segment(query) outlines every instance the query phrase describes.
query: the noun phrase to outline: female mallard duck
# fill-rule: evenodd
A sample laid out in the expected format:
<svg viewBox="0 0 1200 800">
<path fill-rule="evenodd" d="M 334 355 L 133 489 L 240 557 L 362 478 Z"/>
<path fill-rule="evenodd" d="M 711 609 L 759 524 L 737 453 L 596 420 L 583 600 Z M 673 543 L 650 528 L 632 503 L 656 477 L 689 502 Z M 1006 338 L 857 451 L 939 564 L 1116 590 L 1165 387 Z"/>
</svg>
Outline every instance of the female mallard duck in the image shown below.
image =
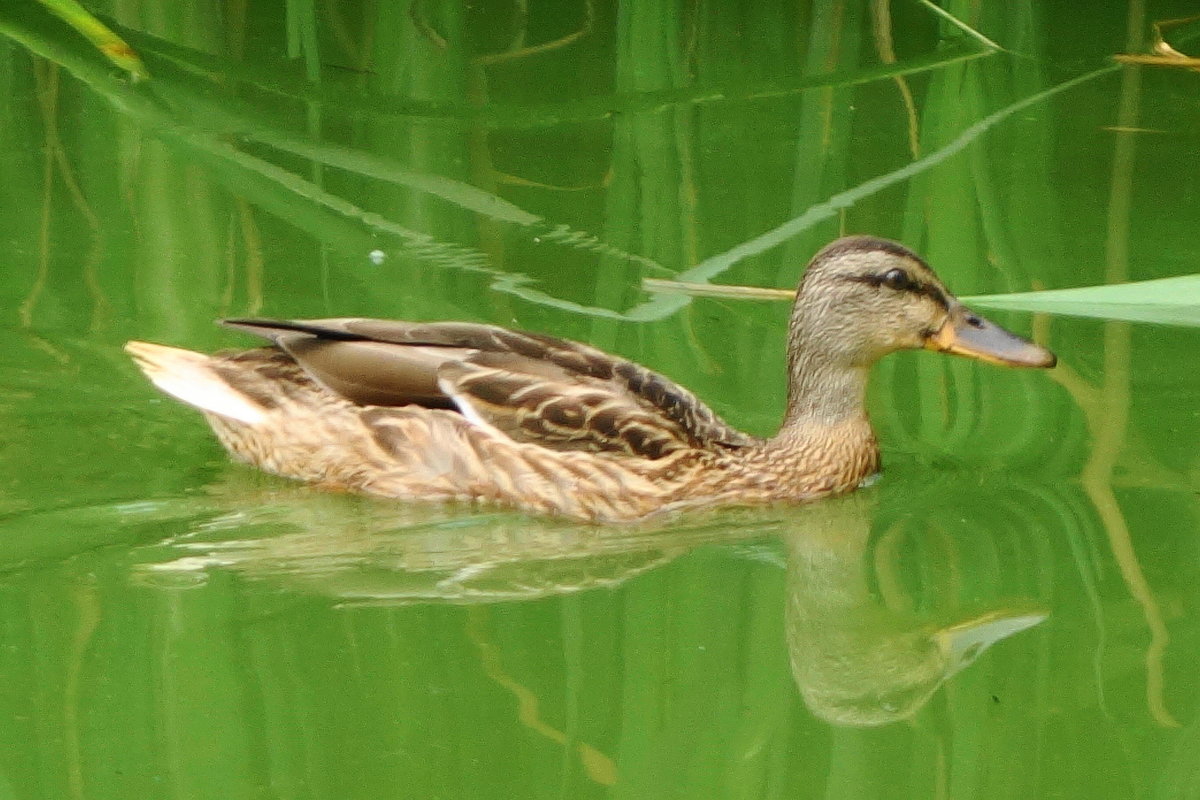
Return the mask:
<svg viewBox="0 0 1200 800">
<path fill-rule="evenodd" d="M 922 259 L 899 244 L 873 237 L 848 237 L 829 244 L 808 264 L 791 313 L 788 342 L 789 391 L 786 414 L 777 435 L 763 440 L 733 429 L 687 390 L 647 368 L 578 343 L 481 324 L 396 322 L 370 319 L 332 319 L 308 321 L 228 320 L 223 324 L 270 339 L 274 347 L 212 355 L 134 341 L 125 346 L 155 386 L 202 411 L 225 447 L 235 456 L 270 472 L 325 486 L 411 500 L 475 500 L 595 521 L 630 521 L 666 510 L 718 504 L 798 503 L 853 490 L 879 469 L 879 451 L 864 405 L 869 367 L 895 350 L 927 348 L 1014 366 L 1051 367 L 1055 355 L 973 314 L 949 293 Z"/>
</svg>

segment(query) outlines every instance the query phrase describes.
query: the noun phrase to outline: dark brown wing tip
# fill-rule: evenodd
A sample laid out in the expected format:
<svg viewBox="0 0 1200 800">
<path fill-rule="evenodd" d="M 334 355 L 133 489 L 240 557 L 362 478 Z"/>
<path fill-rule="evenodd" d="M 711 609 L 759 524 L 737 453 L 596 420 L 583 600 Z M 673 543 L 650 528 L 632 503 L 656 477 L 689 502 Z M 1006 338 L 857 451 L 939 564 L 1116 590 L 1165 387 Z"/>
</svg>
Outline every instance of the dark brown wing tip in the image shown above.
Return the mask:
<svg viewBox="0 0 1200 800">
<path fill-rule="evenodd" d="M 218 325 L 238 330 L 275 341 L 281 335 L 287 333 L 302 333 L 325 339 L 345 341 L 361 341 L 369 337 L 333 327 L 329 325 L 305 321 L 272 319 L 268 318 L 227 318 L 217 320 Z"/>
</svg>

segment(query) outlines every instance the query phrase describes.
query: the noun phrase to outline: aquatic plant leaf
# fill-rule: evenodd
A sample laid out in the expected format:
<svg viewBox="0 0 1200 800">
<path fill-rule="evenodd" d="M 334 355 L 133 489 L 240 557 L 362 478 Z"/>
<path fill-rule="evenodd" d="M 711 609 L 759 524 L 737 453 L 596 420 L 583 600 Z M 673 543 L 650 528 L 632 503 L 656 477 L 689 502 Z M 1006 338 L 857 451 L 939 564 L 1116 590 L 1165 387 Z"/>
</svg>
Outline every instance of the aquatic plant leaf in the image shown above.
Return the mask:
<svg viewBox="0 0 1200 800">
<path fill-rule="evenodd" d="M 1156 22 L 1152 25 L 1154 40 L 1149 54 L 1120 54 L 1113 56 L 1115 61 L 1125 64 L 1156 66 L 1181 67 L 1200 72 L 1200 58 L 1192 57 L 1178 50 L 1165 40 L 1165 31 L 1172 28 L 1187 27 L 1194 29 L 1180 38 L 1185 40 L 1194 38 L 1197 27 L 1193 24 L 1200 21 L 1200 15 L 1190 17 Z"/>
<path fill-rule="evenodd" d="M 962 298 L 972 304 L 987 307 L 1042 312 L 1063 315 L 1200 327 L 1200 274 L 1113 285 Z"/>
<path fill-rule="evenodd" d="M 1097 318 L 1200 327 L 1200 274 L 1138 282 L 1057 290 L 961 297 L 963 301 L 975 306 Z M 655 293 L 751 300 L 791 300 L 794 296 L 794 290 L 664 280 L 647 278 L 643 280 L 643 289 Z"/>
<path fill-rule="evenodd" d="M 814 75 L 793 75 L 758 80 L 749 85 L 722 83 L 699 86 L 690 85 L 632 92 L 622 92 L 533 105 L 490 103 L 483 107 L 442 100 L 428 100 L 395 93 L 366 92 L 323 73 L 321 84 L 297 79 L 297 75 L 259 63 L 252 65 L 241 64 L 132 29 L 118 29 L 153 62 L 155 57 L 168 60 L 180 68 L 203 76 L 219 72 L 225 80 L 245 82 L 268 94 L 321 103 L 330 108 L 355 109 L 374 118 L 474 119 L 491 129 L 525 130 L 606 119 L 618 115 L 657 112 L 672 106 L 701 106 L 739 100 L 757 100 L 794 95 L 813 90 L 861 85 L 902 76 L 927 73 L 953 64 L 988 57 L 996 51 L 966 42 L 945 44 L 933 51 L 890 64 L 878 64 Z"/>
<path fill-rule="evenodd" d="M 84 36 L 111 62 L 127 72 L 135 79 L 144 79 L 150 77 L 140 58 L 129 44 L 91 14 L 74 0 L 39 0 L 42 5 Z"/>
</svg>

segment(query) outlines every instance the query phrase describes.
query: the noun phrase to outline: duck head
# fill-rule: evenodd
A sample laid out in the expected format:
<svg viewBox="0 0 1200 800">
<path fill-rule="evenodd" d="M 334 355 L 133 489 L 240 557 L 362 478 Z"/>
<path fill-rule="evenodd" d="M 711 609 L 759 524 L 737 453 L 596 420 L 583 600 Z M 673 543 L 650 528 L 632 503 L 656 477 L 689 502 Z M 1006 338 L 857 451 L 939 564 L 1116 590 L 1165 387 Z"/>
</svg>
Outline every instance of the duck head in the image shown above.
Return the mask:
<svg viewBox="0 0 1200 800">
<path fill-rule="evenodd" d="M 815 255 L 800 282 L 789 328 L 792 359 L 807 359 L 832 367 L 867 368 L 885 354 L 904 349 L 926 349 L 961 355 L 1005 366 L 1052 368 L 1057 359 L 1049 350 L 1012 333 L 972 312 L 950 293 L 926 263 L 910 250 L 893 241 L 867 236 L 851 236 L 834 241 Z"/>
</svg>

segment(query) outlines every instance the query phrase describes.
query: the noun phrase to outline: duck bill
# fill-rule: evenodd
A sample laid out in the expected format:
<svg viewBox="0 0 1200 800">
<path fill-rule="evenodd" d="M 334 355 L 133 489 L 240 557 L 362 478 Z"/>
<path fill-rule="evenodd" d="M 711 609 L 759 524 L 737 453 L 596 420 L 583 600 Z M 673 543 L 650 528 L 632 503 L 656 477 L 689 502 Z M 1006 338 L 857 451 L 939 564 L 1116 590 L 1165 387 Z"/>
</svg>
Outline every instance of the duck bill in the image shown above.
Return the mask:
<svg viewBox="0 0 1200 800">
<path fill-rule="evenodd" d="M 1056 356 L 1048 350 L 1001 327 L 975 314 L 962 305 L 953 304 L 946 320 L 941 327 L 927 337 L 925 343 L 926 349 L 966 356 L 998 365 L 1039 368 L 1053 367 L 1056 363 Z"/>
</svg>

